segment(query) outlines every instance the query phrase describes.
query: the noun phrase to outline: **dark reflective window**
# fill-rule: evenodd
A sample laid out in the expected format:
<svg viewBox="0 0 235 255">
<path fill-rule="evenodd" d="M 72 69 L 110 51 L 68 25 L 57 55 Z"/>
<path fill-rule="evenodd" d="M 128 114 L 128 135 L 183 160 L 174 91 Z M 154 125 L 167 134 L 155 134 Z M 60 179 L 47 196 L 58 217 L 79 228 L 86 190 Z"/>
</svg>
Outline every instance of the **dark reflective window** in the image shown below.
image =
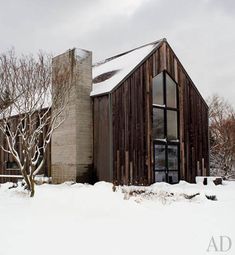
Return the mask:
<svg viewBox="0 0 235 255">
<path fill-rule="evenodd" d="M 166 74 L 166 95 L 167 103 L 167 107 L 176 108 L 177 108 L 177 101 L 176 86 L 177 86 L 175 82 L 172 80 L 168 74 Z"/>
<path fill-rule="evenodd" d="M 170 140 L 174 140 L 178 139 L 178 134 L 177 125 L 178 127 L 177 118 L 177 111 L 175 111 L 167 110 L 167 138 Z"/>
<path fill-rule="evenodd" d="M 165 167 L 166 162 L 165 157 L 165 145 L 156 144 L 155 147 L 155 170 L 164 170 L 166 166 Z"/>
<path fill-rule="evenodd" d="M 178 177 L 179 179 L 178 175 L 178 171 L 168 171 L 168 182 L 171 183 L 176 183 L 179 181 Z"/>
<path fill-rule="evenodd" d="M 179 153 L 178 122 L 178 118 L 177 85 L 167 73 L 166 71 L 165 71 L 153 78 L 153 128 L 154 150 L 154 160 L 155 182 L 161 182 L 163 181 L 171 183 L 177 183 L 179 180 Z"/>
<path fill-rule="evenodd" d="M 166 182 L 167 180 L 166 181 L 166 176 L 165 172 L 161 172 L 157 171 L 159 172 L 155 172 L 155 181 L 158 182 Z"/>
<path fill-rule="evenodd" d="M 163 105 L 164 104 L 164 100 L 163 85 L 163 73 L 161 73 L 159 74 L 153 78 L 153 104 Z"/>
<path fill-rule="evenodd" d="M 176 145 L 168 145 L 167 152 L 168 150 L 168 170 L 178 170 L 178 146 Z"/>
<path fill-rule="evenodd" d="M 6 164 L 6 168 L 9 169 L 19 169 L 19 168 L 16 162 L 12 161 L 14 162 L 7 161 Z"/>
<path fill-rule="evenodd" d="M 165 138 L 164 133 L 164 110 L 162 109 L 157 108 L 153 108 L 153 138 L 156 139 L 163 139 Z"/>
</svg>

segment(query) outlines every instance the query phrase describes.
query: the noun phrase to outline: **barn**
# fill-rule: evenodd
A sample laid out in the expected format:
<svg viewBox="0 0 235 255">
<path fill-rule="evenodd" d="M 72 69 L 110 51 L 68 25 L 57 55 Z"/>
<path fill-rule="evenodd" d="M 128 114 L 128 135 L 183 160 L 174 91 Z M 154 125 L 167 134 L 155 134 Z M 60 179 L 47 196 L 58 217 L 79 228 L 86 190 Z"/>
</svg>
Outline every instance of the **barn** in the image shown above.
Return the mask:
<svg viewBox="0 0 235 255">
<path fill-rule="evenodd" d="M 195 177 L 209 175 L 208 113 L 208 106 L 165 38 L 117 55 L 94 64 L 92 64 L 92 52 L 80 49 L 73 49 L 54 58 L 54 64 L 67 63 L 74 74 L 72 82 L 73 86 L 73 92 L 69 103 L 66 121 L 56 131 L 53 135 L 46 162 L 46 175 L 51 176 L 54 184 L 72 180 L 79 182 L 110 181 L 115 184 L 138 185 L 147 185 L 157 182 L 177 183 L 181 180 L 195 183 Z M 3 175 L 10 176 L 10 171 L 7 166 L 16 166 L 5 153 L 1 152 L 0 162 L 1 166 L 0 172 L 1 182 L 6 181 Z M 12 169 L 12 173 L 16 174 L 17 169 Z"/>
<path fill-rule="evenodd" d="M 163 181 L 176 184 L 179 180 L 185 180 L 189 182 L 194 182 L 197 175 L 209 175 L 208 138 L 208 107 L 201 95 L 170 46 L 167 41 L 163 39 L 140 47 L 118 55 L 96 64 L 93 68 L 93 88 L 91 93 L 94 107 L 94 166 L 100 180 L 114 181 L 120 184 L 150 184 L 154 182 Z"/>
</svg>

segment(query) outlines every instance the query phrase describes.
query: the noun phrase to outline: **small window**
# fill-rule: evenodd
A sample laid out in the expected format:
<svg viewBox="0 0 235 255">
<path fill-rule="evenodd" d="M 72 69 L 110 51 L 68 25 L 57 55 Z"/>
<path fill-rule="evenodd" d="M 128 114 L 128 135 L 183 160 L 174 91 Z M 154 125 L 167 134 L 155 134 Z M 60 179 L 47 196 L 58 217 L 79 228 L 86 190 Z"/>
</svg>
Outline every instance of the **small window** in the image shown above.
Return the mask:
<svg viewBox="0 0 235 255">
<path fill-rule="evenodd" d="M 161 73 L 159 74 L 153 78 L 153 104 L 162 105 L 164 104 L 164 96 L 163 85 L 164 87 L 163 80 L 163 73 Z"/>
<path fill-rule="evenodd" d="M 176 145 L 168 145 L 167 149 L 168 153 L 168 170 L 178 170 L 178 146 Z"/>
<path fill-rule="evenodd" d="M 167 180 L 166 179 L 166 175 L 164 171 L 157 171 L 159 172 L 155 172 L 155 181 L 158 182 L 166 182 Z"/>
<path fill-rule="evenodd" d="M 173 111 L 169 110 L 167 112 L 167 138 L 170 140 L 174 140 L 178 139 L 178 130 L 177 125 L 178 127 L 177 120 L 177 111 Z"/>
<path fill-rule="evenodd" d="M 171 184 L 177 183 L 179 180 L 179 175 L 178 171 L 168 171 L 168 182 Z"/>
<path fill-rule="evenodd" d="M 163 139 L 165 138 L 164 131 L 164 110 L 162 109 L 157 108 L 153 108 L 153 138 L 156 139 Z"/>
<path fill-rule="evenodd" d="M 8 161 L 6 163 L 6 169 L 19 169 L 19 168 L 16 162 L 12 162 Z"/>
<path fill-rule="evenodd" d="M 165 149 L 165 145 L 156 144 L 155 147 L 155 170 L 164 170 L 166 166 L 165 165 L 166 160 L 165 158 L 166 154 Z"/>
<path fill-rule="evenodd" d="M 172 80 L 168 74 L 166 74 L 166 95 L 167 103 L 167 107 L 174 108 L 178 107 L 177 106 L 177 99 L 176 86 L 177 86 L 175 82 Z"/>
</svg>

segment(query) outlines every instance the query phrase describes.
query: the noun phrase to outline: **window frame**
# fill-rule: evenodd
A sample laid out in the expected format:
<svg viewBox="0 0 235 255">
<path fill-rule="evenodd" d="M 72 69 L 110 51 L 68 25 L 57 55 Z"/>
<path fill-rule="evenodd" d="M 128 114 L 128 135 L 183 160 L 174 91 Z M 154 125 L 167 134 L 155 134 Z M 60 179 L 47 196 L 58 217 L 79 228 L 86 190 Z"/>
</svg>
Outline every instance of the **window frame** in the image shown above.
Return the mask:
<svg viewBox="0 0 235 255">
<path fill-rule="evenodd" d="M 179 119 L 180 121 L 179 114 L 179 90 L 177 82 L 176 82 L 166 70 L 165 70 L 161 73 L 163 73 L 163 105 L 160 105 L 152 103 L 152 107 L 158 109 L 162 109 L 164 113 L 163 115 L 164 117 L 164 139 L 158 139 L 153 137 L 153 145 L 154 157 L 153 162 L 154 180 L 155 178 L 155 172 L 165 172 L 167 182 L 169 182 L 169 173 L 172 172 L 178 172 L 178 182 L 180 179 L 180 133 L 179 126 L 180 128 Z M 173 140 L 174 139 L 168 139 L 167 134 L 168 130 L 167 115 L 167 111 L 175 111 L 177 114 L 177 139 Z M 170 107 L 167 106 L 167 92 L 166 75 L 167 75 L 172 79 L 176 86 L 176 108 Z M 155 146 L 158 145 L 165 145 L 165 169 L 155 170 Z M 177 146 L 178 158 L 178 169 L 176 170 L 168 170 L 168 163 L 169 165 L 168 156 L 168 146 L 171 146 L 169 145 Z M 155 77 L 160 74 L 160 73 L 155 76 Z M 154 84 L 152 81 L 152 85 Z"/>
<path fill-rule="evenodd" d="M 16 162 L 17 161 L 11 161 L 7 160 L 9 161 L 5 161 L 5 166 L 6 170 L 20 170 Z"/>
</svg>

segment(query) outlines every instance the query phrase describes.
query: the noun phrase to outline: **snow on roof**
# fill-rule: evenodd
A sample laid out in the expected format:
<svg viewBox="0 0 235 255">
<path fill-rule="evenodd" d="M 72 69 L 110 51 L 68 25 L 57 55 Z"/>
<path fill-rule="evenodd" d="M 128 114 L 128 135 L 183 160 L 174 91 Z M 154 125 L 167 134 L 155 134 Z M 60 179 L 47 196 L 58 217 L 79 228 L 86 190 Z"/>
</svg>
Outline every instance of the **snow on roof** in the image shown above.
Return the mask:
<svg viewBox="0 0 235 255">
<path fill-rule="evenodd" d="M 142 60 L 146 58 L 160 43 L 163 40 L 159 40 L 159 41 L 145 45 L 124 53 L 118 55 L 93 65 L 93 70 L 92 68 L 93 76 L 93 80 L 92 91 L 90 95 L 93 96 L 103 94 L 110 92 L 121 82 L 125 79 L 132 70 L 140 64 Z"/>
</svg>

